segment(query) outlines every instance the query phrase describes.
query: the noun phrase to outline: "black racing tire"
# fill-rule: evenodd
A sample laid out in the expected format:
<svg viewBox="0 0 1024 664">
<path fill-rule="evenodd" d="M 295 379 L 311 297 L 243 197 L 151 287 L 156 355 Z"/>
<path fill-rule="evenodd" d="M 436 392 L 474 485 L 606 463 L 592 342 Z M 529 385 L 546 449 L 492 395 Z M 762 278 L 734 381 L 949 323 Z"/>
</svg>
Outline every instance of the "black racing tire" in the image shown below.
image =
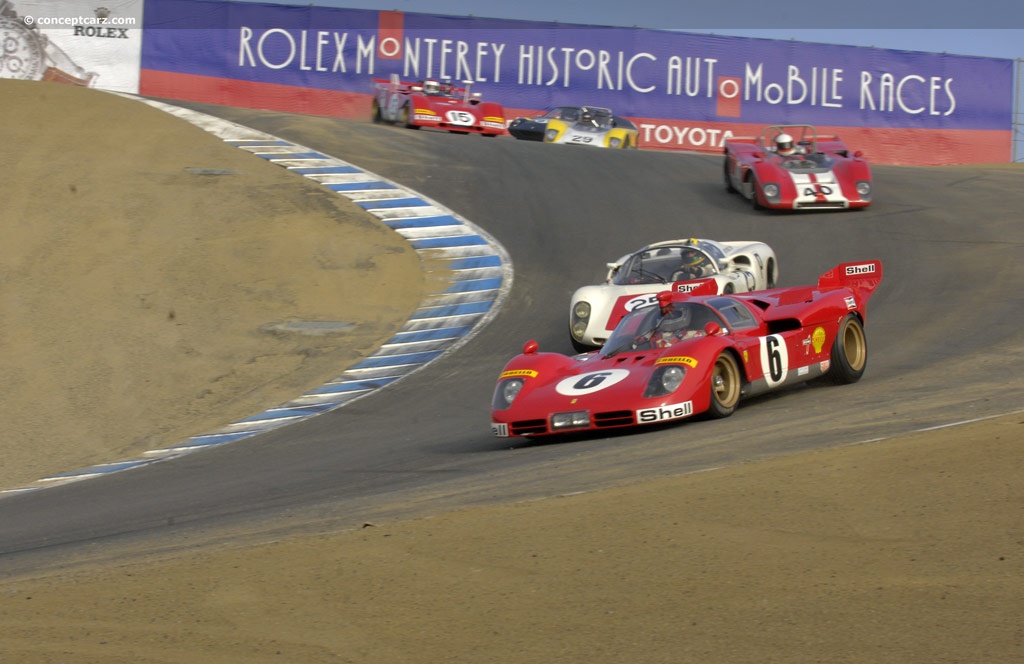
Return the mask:
<svg viewBox="0 0 1024 664">
<path fill-rule="evenodd" d="M 728 158 L 725 158 L 723 168 L 724 181 L 726 189 L 729 193 L 736 193 L 736 190 L 731 181 L 728 165 Z"/>
<path fill-rule="evenodd" d="M 379 124 L 383 121 L 380 108 L 379 103 L 376 98 L 372 101 L 371 114 L 371 119 L 374 124 Z"/>
<path fill-rule="evenodd" d="M 769 258 L 766 265 L 767 287 L 769 289 L 775 288 L 777 280 L 775 263 L 774 259 Z"/>
<path fill-rule="evenodd" d="M 709 416 L 716 419 L 726 418 L 733 414 L 740 399 L 742 388 L 742 378 L 739 366 L 734 356 L 728 351 L 723 351 L 716 359 L 712 371 L 710 382 L 710 404 L 708 412 Z"/>
<path fill-rule="evenodd" d="M 733 294 L 735 290 L 734 285 L 731 283 L 725 285 L 723 289 L 722 294 Z"/>
<path fill-rule="evenodd" d="M 826 374 L 826 379 L 830 382 L 837 385 L 848 384 L 856 382 L 861 378 L 865 370 L 867 362 L 867 351 L 866 338 L 860 318 L 852 313 L 848 313 L 839 325 L 837 334 L 831 349 L 829 370 Z"/>
<path fill-rule="evenodd" d="M 751 199 L 750 197 L 751 204 L 754 210 L 759 211 L 765 209 L 760 202 L 758 198 L 759 188 L 759 183 L 754 175 L 749 175 L 749 181 L 751 189 Z"/>
</svg>

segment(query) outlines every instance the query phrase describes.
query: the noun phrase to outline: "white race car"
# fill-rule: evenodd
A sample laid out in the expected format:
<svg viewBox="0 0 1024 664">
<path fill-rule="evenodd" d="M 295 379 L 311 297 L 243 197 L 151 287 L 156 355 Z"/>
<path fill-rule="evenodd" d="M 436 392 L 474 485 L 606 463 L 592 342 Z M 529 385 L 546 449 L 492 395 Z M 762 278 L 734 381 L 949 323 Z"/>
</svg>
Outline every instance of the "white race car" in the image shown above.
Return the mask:
<svg viewBox="0 0 1024 664">
<path fill-rule="evenodd" d="M 605 283 L 581 287 L 572 295 L 569 322 L 571 343 L 577 351 L 584 352 L 602 346 L 623 316 L 637 308 L 655 303 L 659 292 L 670 290 L 686 292 L 705 280 L 715 280 L 719 293 L 738 293 L 774 288 L 778 279 L 777 259 L 773 249 L 763 242 L 734 241 L 726 242 L 692 238 L 660 242 L 646 246 L 607 265 L 608 271 Z"/>
</svg>

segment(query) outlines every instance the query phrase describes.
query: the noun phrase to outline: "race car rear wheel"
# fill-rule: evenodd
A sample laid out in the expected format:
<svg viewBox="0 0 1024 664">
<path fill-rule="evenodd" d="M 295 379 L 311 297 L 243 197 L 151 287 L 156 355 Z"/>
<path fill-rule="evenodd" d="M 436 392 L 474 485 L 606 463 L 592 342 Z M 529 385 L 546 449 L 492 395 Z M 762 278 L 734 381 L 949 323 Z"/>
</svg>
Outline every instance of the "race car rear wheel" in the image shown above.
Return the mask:
<svg viewBox="0 0 1024 664">
<path fill-rule="evenodd" d="M 402 108 L 400 119 L 401 124 L 406 127 L 412 129 L 420 129 L 420 127 L 411 123 L 410 108 L 408 104 Z"/>
<path fill-rule="evenodd" d="M 854 313 L 848 313 L 840 324 L 830 355 L 830 366 L 825 378 L 835 384 L 846 384 L 853 383 L 859 380 L 863 374 L 866 367 L 867 357 L 866 339 L 862 323 Z"/>
<path fill-rule="evenodd" d="M 712 371 L 710 388 L 711 392 L 709 415 L 714 418 L 724 418 L 733 414 L 739 401 L 742 387 L 742 380 L 738 364 L 736 360 L 730 352 L 724 351 L 717 357 Z"/>
<path fill-rule="evenodd" d="M 766 269 L 767 281 L 767 288 L 771 289 L 776 287 L 776 268 L 774 259 L 768 258 Z"/>
<path fill-rule="evenodd" d="M 380 108 L 379 103 L 375 98 L 372 102 L 372 113 L 371 118 L 373 123 L 378 124 L 382 122 L 382 117 Z"/>
</svg>

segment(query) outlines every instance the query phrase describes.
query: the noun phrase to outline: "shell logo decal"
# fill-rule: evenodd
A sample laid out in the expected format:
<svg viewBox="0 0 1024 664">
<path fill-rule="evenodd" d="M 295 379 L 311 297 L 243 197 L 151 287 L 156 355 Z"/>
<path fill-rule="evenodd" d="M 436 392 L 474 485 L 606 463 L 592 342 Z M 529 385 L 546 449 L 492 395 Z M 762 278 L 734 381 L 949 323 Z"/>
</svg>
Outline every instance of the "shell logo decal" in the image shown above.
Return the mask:
<svg viewBox="0 0 1024 664">
<path fill-rule="evenodd" d="M 811 339 L 816 353 L 821 353 L 826 338 L 826 334 L 823 328 L 819 326 L 813 331 Z"/>
</svg>

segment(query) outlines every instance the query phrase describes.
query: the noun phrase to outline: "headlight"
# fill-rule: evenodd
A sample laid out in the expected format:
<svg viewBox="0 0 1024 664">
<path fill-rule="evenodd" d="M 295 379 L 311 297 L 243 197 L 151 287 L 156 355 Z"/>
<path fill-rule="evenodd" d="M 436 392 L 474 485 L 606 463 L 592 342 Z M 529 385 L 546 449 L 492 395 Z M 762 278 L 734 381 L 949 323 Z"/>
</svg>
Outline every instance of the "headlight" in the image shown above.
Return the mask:
<svg viewBox="0 0 1024 664">
<path fill-rule="evenodd" d="M 586 331 L 591 313 L 591 305 L 585 301 L 580 301 L 573 305 L 571 317 L 571 331 L 574 337 L 578 340 L 582 339 L 583 335 Z"/>
<path fill-rule="evenodd" d="M 552 430 L 560 430 L 574 428 L 581 428 L 588 427 L 590 423 L 589 415 L 587 411 L 574 411 L 576 412 L 558 413 L 554 414 L 551 419 L 551 426 Z"/>
<path fill-rule="evenodd" d="M 616 148 L 620 147 L 621 143 L 621 139 L 616 137 L 614 137 L 609 140 L 609 147 L 612 148 Z"/>
<path fill-rule="evenodd" d="M 504 410 L 511 406 L 512 403 L 522 388 L 524 383 L 523 378 L 510 378 L 500 381 L 496 388 L 491 407 L 495 410 Z"/>
<path fill-rule="evenodd" d="M 644 394 L 645 398 L 664 396 L 673 393 L 681 384 L 685 376 L 685 369 L 677 365 L 666 365 L 656 369 L 650 379 Z"/>
<path fill-rule="evenodd" d="M 545 133 L 545 138 L 549 141 L 553 141 L 557 139 L 558 135 L 558 131 L 555 129 L 547 129 Z"/>
<path fill-rule="evenodd" d="M 769 199 L 778 199 L 780 194 L 780 189 L 778 185 L 774 183 L 769 183 L 764 185 L 763 190 L 765 197 Z"/>
<path fill-rule="evenodd" d="M 872 187 L 871 183 L 867 181 L 857 181 L 856 185 L 856 189 L 861 198 L 862 199 L 866 200 L 870 199 L 871 195 Z"/>
</svg>

